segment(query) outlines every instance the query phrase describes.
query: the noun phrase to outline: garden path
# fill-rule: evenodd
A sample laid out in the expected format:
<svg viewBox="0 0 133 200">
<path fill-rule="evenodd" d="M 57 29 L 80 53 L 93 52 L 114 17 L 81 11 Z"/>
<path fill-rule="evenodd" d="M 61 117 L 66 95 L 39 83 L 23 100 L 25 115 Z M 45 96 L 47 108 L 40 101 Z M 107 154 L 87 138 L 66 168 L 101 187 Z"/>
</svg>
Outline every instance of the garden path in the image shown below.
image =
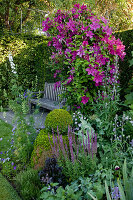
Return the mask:
<svg viewBox="0 0 133 200">
<path fill-rule="evenodd" d="M 39 129 L 40 128 L 44 128 L 44 124 L 46 117 L 49 112 L 48 110 L 44 111 L 41 111 L 37 114 L 27 114 L 26 118 L 28 121 L 29 116 L 32 115 L 33 115 L 35 122 L 35 128 Z M 0 119 L 1 119 L 8 123 L 9 124 L 13 125 L 13 121 L 14 115 L 13 111 L 10 110 L 6 112 L 0 112 Z"/>
</svg>

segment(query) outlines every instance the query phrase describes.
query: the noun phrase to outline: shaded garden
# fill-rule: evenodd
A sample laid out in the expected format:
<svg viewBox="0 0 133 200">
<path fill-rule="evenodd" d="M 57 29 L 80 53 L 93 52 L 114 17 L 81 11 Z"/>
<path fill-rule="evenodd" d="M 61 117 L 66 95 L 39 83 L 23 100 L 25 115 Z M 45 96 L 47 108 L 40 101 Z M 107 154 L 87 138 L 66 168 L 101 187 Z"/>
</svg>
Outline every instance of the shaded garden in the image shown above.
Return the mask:
<svg viewBox="0 0 133 200">
<path fill-rule="evenodd" d="M 133 96 L 132 43 L 131 39 L 133 34 L 132 30 L 117 32 L 113 32 L 106 19 L 102 16 L 100 17 L 95 14 L 85 5 L 75 4 L 73 8 L 68 11 L 57 10 L 53 15 L 45 17 L 42 24 L 43 30 L 48 33 L 48 37 L 44 36 L 36 36 L 22 35 L 15 38 L 21 51 L 18 54 L 18 49 L 12 48 L 13 58 L 16 73 L 12 72 L 11 62 L 7 59 L 3 57 L 3 61 L 1 65 L 1 71 L 2 77 L 1 82 L 2 88 L 0 92 L 2 97 L 1 102 L 2 107 L 5 111 L 7 106 L 14 111 L 16 124 L 8 129 L 8 125 L 1 121 L 0 150 L 0 162 L 1 172 L 11 183 L 22 199 L 46 199 L 50 200 L 55 199 L 99 199 L 133 200 L 133 194 L 132 190 L 133 176 Z M 24 119 L 29 111 L 29 99 L 33 97 L 33 91 L 43 90 L 45 81 L 51 82 L 55 82 L 55 88 L 63 85 L 66 89 L 59 99 L 67 98 L 65 106 L 61 109 L 56 109 L 48 113 L 43 130 L 37 130 L 34 126 L 34 117 L 30 117 L 28 122 Z M 1 49 L 8 52 L 11 48 L 11 37 L 3 37 L 1 41 Z M 67 106 L 70 106 L 70 112 L 66 111 Z M 37 108 L 34 112 L 39 112 Z M 7 136 L 7 142 L 4 140 Z M 37 98 L 41 98 L 40 94 Z"/>
</svg>

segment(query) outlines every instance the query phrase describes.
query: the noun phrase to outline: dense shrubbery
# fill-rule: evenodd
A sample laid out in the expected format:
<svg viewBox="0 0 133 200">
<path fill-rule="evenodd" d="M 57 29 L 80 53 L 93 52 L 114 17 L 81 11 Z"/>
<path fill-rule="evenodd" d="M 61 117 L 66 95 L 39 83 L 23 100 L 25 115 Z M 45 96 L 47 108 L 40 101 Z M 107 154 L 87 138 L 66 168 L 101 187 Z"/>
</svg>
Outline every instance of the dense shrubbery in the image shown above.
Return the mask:
<svg viewBox="0 0 133 200">
<path fill-rule="evenodd" d="M 18 192 L 19 190 L 20 195 L 22 198 L 22 199 L 26 200 L 30 200 L 34 199 L 38 197 L 41 186 L 41 183 L 38 175 L 38 171 L 28 168 L 30 169 L 24 170 L 26 171 L 21 171 L 15 178 L 15 185 L 17 189 Z"/>
<path fill-rule="evenodd" d="M 115 35 L 116 37 L 121 39 L 122 40 L 124 45 L 125 45 L 125 50 L 126 54 L 124 59 L 122 62 L 120 59 L 119 63 L 120 73 L 120 78 L 119 76 L 121 90 L 120 94 L 121 100 L 124 100 L 124 97 L 126 93 L 125 94 L 125 90 L 128 86 L 128 83 L 131 79 L 133 75 L 132 65 L 130 65 L 130 61 L 132 58 L 133 44 L 132 40 L 133 36 L 133 30 L 125 30 L 127 31 L 116 32 Z"/>
</svg>

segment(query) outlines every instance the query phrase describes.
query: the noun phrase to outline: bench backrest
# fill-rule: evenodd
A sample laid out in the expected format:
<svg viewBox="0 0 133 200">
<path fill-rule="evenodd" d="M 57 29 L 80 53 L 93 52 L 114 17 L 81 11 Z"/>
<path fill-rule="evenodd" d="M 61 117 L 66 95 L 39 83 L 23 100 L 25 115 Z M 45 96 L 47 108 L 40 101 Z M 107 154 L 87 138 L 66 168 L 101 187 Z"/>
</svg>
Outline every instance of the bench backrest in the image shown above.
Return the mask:
<svg viewBox="0 0 133 200">
<path fill-rule="evenodd" d="M 66 89 L 62 86 L 58 87 L 57 86 L 55 90 L 54 85 L 56 83 L 49 83 L 45 82 L 44 93 L 44 98 L 51 99 L 49 100 L 58 101 L 59 100 L 59 96 L 57 95 L 64 93 L 62 92 Z"/>
</svg>

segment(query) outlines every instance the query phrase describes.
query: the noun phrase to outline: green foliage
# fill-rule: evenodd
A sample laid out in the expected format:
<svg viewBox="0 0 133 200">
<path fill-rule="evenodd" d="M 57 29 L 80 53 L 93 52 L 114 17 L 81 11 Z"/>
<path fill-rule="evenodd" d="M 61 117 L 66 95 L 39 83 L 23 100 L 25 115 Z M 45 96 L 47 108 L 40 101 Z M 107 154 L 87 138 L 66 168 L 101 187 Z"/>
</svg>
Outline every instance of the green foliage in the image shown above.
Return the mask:
<svg viewBox="0 0 133 200">
<path fill-rule="evenodd" d="M 98 15 L 101 15 L 105 17 L 106 18 L 108 18 L 109 22 L 115 30 L 126 30 L 132 28 L 132 15 L 133 17 L 132 10 L 132 1 L 122 0 L 101 0 L 96 0 L 95 3 L 94 9 Z"/>
<path fill-rule="evenodd" d="M 58 129 L 60 133 L 67 133 L 68 126 L 71 126 L 72 124 L 72 118 L 68 111 L 61 109 L 55 109 L 49 113 L 46 118 L 45 122 L 45 126 L 47 130 L 48 131 L 52 132 L 52 128 L 55 133 L 57 132 L 57 127 L 58 125 Z"/>
<path fill-rule="evenodd" d="M 60 186 L 56 191 L 56 193 L 53 188 L 51 191 L 48 191 L 48 187 L 51 187 L 50 188 L 57 185 L 57 183 L 53 184 L 52 184 L 47 187 L 45 187 L 41 190 L 42 194 L 41 193 L 40 199 L 48 199 L 50 200 L 55 199 L 70 200 L 68 199 L 75 200 L 86 200 L 90 199 L 88 192 L 92 194 L 90 195 L 94 195 L 98 197 L 98 200 L 102 199 L 104 192 L 104 187 L 102 186 L 100 181 L 98 182 L 94 182 L 90 177 L 84 178 L 80 177 L 75 181 L 71 183 L 72 184 L 66 186 L 64 190 L 63 187 Z"/>
<path fill-rule="evenodd" d="M 11 110 L 13 110 L 15 115 L 14 120 L 15 122 L 17 119 L 17 123 L 15 126 L 14 124 L 12 140 L 14 141 L 12 149 L 17 160 L 20 160 L 18 161 L 26 164 L 29 159 L 30 159 L 31 153 L 33 149 L 33 145 L 32 144 L 37 134 L 36 130 L 34 126 L 34 121 L 33 116 L 30 117 L 28 121 L 25 119 L 26 114 L 29 112 L 29 107 L 28 103 L 30 98 L 32 97 L 32 93 L 29 91 L 27 91 L 27 97 L 25 97 L 25 95 L 23 92 L 22 88 L 17 85 L 17 76 L 14 76 L 13 83 L 14 84 L 12 88 L 11 89 L 12 93 L 15 97 L 15 99 L 13 100 L 9 100 L 9 106 Z"/>
<path fill-rule="evenodd" d="M 50 144 L 51 143 L 52 147 L 53 145 L 53 135 L 51 134 L 50 133 L 48 138 L 48 132 L 44 129 L 42 130 L 41 130 L 36 139 L 34 143 L 34 149 L 31 156 L 31 166 L 37 169 L 40 168 L 44 167 L 45 161 L 47 157 L 51 157 L 53 155 L 52 152 Z M 68 136 L 63 136 L 63 139 L 68 140 L 67 137 Z M 49 141 L 50 138 L 50 142 Z"/>
<path fill-rule="evenodd" d="M 27 171 L 22 171 L 18 174 L 16 176 L 14 179 L 15 181 L 15 185 L 18 191 L 19 191 L 22 198 L 22 199 L 27 200 L 35 199 L 39 194 L 40 186 L 41 186 L 38 174 L 38 171 L 29 168 L 29 169 L 25 170 Z"/>
<path fill-rule="evenodd" d="M 96 169 L 96 162 L 97 160 L 95 156 L 94 155 L 93 159 L 88 156 L 85 155 L 84 150 L 83 152 L 78 154 L 78 158 L 77 160 L 75 159 L 73 163 L 71 160 L 67 159 L 68 160 L 61 158 L 63 159 L 58 160 L 59 165 L 63 167 L 63 174 L 69 179 L 67 180 L 73 181 L 79 178 L 80 177 L 85 177 L 89 176 L 89 175 L 94 173 Z M 76 153 L 75 154 L 76 156 Z"/>
<path fill-rule="evenodd" d="M 115 35 L 118 39 L 119 37 L 123 42 L 124 46 L 125 44 L 125 49 L 126 55 L 124 59 L 124 61 L 119 61 L 120 77 L 119 76 L 121 90 L 120 94 L 120 98 L 122 101 L 125 100 L 124 96 L 126 95 L 125 90 L 127 89 L 129 81 L 131 80 L 133 71 L 132 72 L 132 67 L 130 63 L 129 62 L 131 61 L 132 57 L 131 51 L 133 51 L 133 46 L 132 42 L 133 34 L 133 30 L 125 30 L 127 31 L 115 32 Z"/>
<path fill-rule="evenodd" d="M 28 31 L 33 31 L 34 28 L 39 28 L 40 26 L 40 21 L 43 17 L 44 13 L 46 13 L 56 6 L 56 4 L 53 4 L 53 1 L 33 0 L 22 0 L 18 1 L 14 0 L 10 1 L 4 0 L 5 1 L 0 1 L 0 12 L 1 14 L 0 23 L 3 29 L 0 31 L 1 36 L 2 35 L 2 31 L 5 33 L 10 30 L 10 31 L 14 33 L 18 32 L 23 30 Z M 21 30 L 21 26 L 20 21 L 22 16 L 22 30 Z M 21 12 L 22 9 L 22 14 Z"/>
<path fill-rule="evenodd" d="M 132 115 L 133 113 L 133 75 L 132 78 L 129 80 L 128 85 L 128 86 L 124 92 L 126 92 L 125 98 L 126 100 L 125 99 L 125 104 L 129 106 L 131 110 Z M 132 52 L 132 60 L 129 61 L 130 65 L 128 66 L 132 67 L 133 65 L 133 50 Z"/>
<path fill-rule="evenodd" d="M 17 193 L 7 180 L 0 172 L 0 199 L 3 200 L 8 200 L 6 199 L 15 200 L 21 200 L 21 199 L 18 195 Z"/>
<path fill-rule="evenodd" d="M 46 81 L 50 81 L 52 76 L 48 75 L 48 69 L 45 67 L 48 65 L 49 55 L 49 50 L 47 46 L 47 43 L 49 39 L 45 36 L 23 35 L 22 33 L 21 35 L 13 36 L 4 36 L 1 41 L 0 46 L 1 51 L 0 60 L 2 61 L 0 65 L 0 75 L 1 77 L 0 82 L 1 90 L 0 88 L 1 101 L 3 107 L 7 106 L 8 100 L 10 98 L 14 98 L 11 94 L 11 89 L 12 85 L 11 80 L 13 76 L 12 70 L 8 59 L 9 52 L 11 52 L 13 57 L 13 62 L 16 64 L 15 69 L 18 75 L 18 86 L 22 86 L 23 90 L 30 89 L 31 89 L 33 83 L 37 76 L 38 83 L 37 86 L 37 91 L 42 90 L 40 91 L 44 90 L 44 82 Z"/>
<path fill-rule="evenodd" d="M 132 169 L 130 177 L 128 177 L 127 168 L 126 159 L 125 159 L 123 167 L 123 185 L 121 181 L 121 180 L 118 179 L 117 182 L 119 190 L 121 196 L 120 197 L 121 200 L 132 200 L 133 198 L 133 192 L 132 188 L 133 180 L 133 167 Z M 112 199 L 109 193 L 109 189 L 107 184 L 105 180 L 105 185 L 107 200 L 111 200 Z M 124 184 L 124 188 L 123 186 Z"/>
</svg>

